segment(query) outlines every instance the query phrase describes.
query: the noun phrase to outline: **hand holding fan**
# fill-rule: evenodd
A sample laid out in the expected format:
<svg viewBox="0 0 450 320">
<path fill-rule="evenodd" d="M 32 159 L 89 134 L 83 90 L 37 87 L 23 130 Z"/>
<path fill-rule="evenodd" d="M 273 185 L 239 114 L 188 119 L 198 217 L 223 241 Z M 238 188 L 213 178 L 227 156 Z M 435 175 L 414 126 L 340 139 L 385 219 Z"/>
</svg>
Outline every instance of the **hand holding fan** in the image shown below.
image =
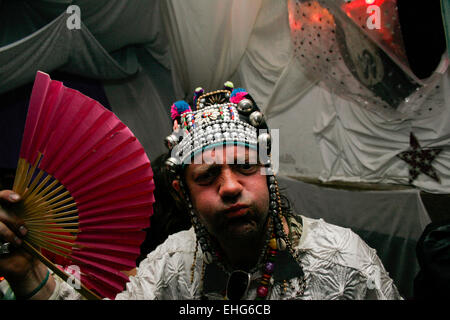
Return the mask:
<svg viewBox="0 0 450 320">
<path fill-rule="evenodd" d="M 23 206 L 20 214 L 29 232 L 24 240 L 25 247 L 65 280 L 70 276 L 56 267 L 39 249 L 58 259 L 59 265 L 77 265 L 81 272 L 81 293 L 88 298 L 108 297 L 113 299 L 117 293 L 123 291 L 128 278 L 123 272 L 134 268 L 136 259 L 140 252 L 140 246 L 145 237 L 143 229 L 148 227 L 152 211 L 154 183 L 150 163 L 143 148 L 131 131 L 111 112 L 97 102 L 72 89 L 63 86 L 61 82 L 51 80 L 47 74 L 38 71 L 33 87 L 13 190 L 22 196 Z"/>
</svg>

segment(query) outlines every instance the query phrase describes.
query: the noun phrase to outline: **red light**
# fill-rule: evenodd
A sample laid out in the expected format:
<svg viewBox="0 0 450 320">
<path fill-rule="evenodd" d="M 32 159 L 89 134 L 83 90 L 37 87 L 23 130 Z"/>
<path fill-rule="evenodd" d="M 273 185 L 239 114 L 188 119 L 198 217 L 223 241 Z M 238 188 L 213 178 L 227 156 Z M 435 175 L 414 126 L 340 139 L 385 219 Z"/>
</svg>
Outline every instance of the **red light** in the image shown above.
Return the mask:
<svg viewBox="0 0 450 320">
<path fill-rule="evenodd" d="M 364 9 L 367 5 L 371 5 L 373 4 L 378 6 L 382 6 L 385 1 L 386 0 L 354 0 L 354 1 L 347 3 L 346 3 L 342 5 L 344 9 L 344 10 L 348 11 L 356 9 Z"/>
<path fill-rule="evenodd" d="M 0 277 L 0 282 L 4 280 L 5 278 L 4 277 Z"/>
<path fill-rule="evenodd" d="M 293 14 L 289 13 L 289 23 L 292 30 L 300 30 L 302 26 L 300 21 L 296 21 L 292 15 Z"/>
<path fill-rule="evenodd" d="M 321 21 L 321 17 L 320 14 L 316 14 L 318 13 L 314 14 L 311 16 L 311 20 L 315 22 L 319 22 Z"/>
</svg>

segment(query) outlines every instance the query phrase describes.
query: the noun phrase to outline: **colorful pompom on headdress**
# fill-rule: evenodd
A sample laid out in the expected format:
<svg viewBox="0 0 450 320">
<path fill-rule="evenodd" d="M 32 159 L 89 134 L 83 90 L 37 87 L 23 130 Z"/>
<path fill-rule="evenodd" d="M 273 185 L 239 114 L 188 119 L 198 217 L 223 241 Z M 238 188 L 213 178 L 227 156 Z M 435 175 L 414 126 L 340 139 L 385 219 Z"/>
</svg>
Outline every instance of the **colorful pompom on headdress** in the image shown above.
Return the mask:
<svg viewBox="0 0 450 320">
<path fill-rule="evenodd" d="M 174 120 L 181 116 L 183 113 L 187 112 L 191 112 L 192 110 L 190 106 L 187 102 L 183 100 L 180 100 L 176 102 L 171 106 L 171 116 L 172 120 Z"/>
<path fill-rule="evenodd" d="M 203 94 L 195 100 L 197 109 L 193 111 L 184 112 L 178 120 L 176 127 L 171 135 L 166 138 L 166 145 L 172 152 L 172 160 L 176 160 L 178 164 L 187 164 L 195 154 L 202 151 L 211 146 L 216 146 L 222 144 L 238 144 L 257 149 L 259 145 L 265 144 L 266 148 L 270 148 L 270 135 L 267 133 L 267 125 L 261 112 L 255 102 L 245 90 L 241 89 L 235 89 L 231 92 L 232 83 L 229 83 L 229 89 L 223 89 Z M 259 134 L 258 129 L 265 129 L 266 132 Z"/>
<path fill-rule="evenodd" d="M 248 93 L 245 89 L 239 88 L 237 88 L 232 91 L 230 99 L 230 102 L 238 104 L 238 103 L 248 95 Z"/>
<path fill-rule="evenodd" d="M 233 82 L 229 81 L 228 81 L 224 83 L 224 90 L 228 90 L 228 91 L 232 92 L 234 88 L 234 86 Z"/>
<path fill-rule="evenodd" d="M 203 96 L 204 90 L 202 87 L 197 87 L 194 92 L 193 101 L 193 106 L 195 107 L 197 104 L 198 99 L 202 94 Z"/>
</svg>

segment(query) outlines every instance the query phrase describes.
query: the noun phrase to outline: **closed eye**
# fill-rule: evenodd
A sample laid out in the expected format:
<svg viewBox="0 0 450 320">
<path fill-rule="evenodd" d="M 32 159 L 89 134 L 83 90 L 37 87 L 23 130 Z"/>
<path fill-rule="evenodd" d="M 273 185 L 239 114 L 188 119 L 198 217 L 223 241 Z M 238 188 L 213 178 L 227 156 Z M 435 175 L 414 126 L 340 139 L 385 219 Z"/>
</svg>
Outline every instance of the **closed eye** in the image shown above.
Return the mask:
<svg viewBox="0 0 450 320">
<path fill-rule="evenodd" d="M 195 183 L 196 183 L 200 185 L 207 185 L 211 184 L 220 173 L 221 168 L 219 167 L 221 166 L 212 166 L 203 172 L 197 174 L 194 178 Z"/>
<path fill-rule="evenodd" d="M 259 166 L 260 165 L 254 164 L 244 163 L 246 164 L 239 164 L 235 165 L 236 169 L 237 170 L 242 173 L 245 174 L 252 174 L 256 172 L 258 170 Z"/>
</svg>

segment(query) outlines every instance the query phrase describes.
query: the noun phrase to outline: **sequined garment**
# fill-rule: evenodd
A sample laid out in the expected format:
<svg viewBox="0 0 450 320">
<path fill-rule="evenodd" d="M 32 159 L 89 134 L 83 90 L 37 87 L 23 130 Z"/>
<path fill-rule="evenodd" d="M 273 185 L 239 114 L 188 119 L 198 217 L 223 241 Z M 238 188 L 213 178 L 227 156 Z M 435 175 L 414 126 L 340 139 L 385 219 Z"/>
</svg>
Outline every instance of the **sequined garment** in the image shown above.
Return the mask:
<svg viewBox="0 0 450 320">
<path fill-rule="evenodd" d="M 345 299 L 359 300 L 366 299 L 402 299 L 396 287 L 383 266 L 374 249 L 370 248 L 361 238 L 349 229 L 336 226 L 325 222 L 321 219 L 317 220 L 301 216 L 302 225 L 293 219 L 290 224 L 293 246 L 300 252 L 301 264 L 304 274 L 306 286 L 303 293 L 300 279 L 289 265 L 296 262 L 287 258 L 274 266 L 287 271 L 275 280 L 268 295 L 268 299 L 299 299 L 312 300 Z M 200 299 L 203 292 L 204 281 L 216 281 L 207 277 L 202 281 L 202 271 L 203 265 L 201 249 L 197 254 L 194 277 L 191 284 L 191 269 L 196 242 L 193 227 L 189 230 L 180 232 L 170 236 L 167 240 L 141 262 L 135 277 L 131 277 L 125 291 L 119 294 L 115 299 Z M 65 283 L 61 282 L 52 298 L 59 299 L 76 299 L 80 296 Z M 261 271 L 251 275 L 252 281 L 246 299 L 255 299 Z M 207 293 L 208 298 L 223 299 L 223 292 L 219 291 Z M 300 227 L 304 228 L 300 238 L 296 238 Z"/>
</svg>

